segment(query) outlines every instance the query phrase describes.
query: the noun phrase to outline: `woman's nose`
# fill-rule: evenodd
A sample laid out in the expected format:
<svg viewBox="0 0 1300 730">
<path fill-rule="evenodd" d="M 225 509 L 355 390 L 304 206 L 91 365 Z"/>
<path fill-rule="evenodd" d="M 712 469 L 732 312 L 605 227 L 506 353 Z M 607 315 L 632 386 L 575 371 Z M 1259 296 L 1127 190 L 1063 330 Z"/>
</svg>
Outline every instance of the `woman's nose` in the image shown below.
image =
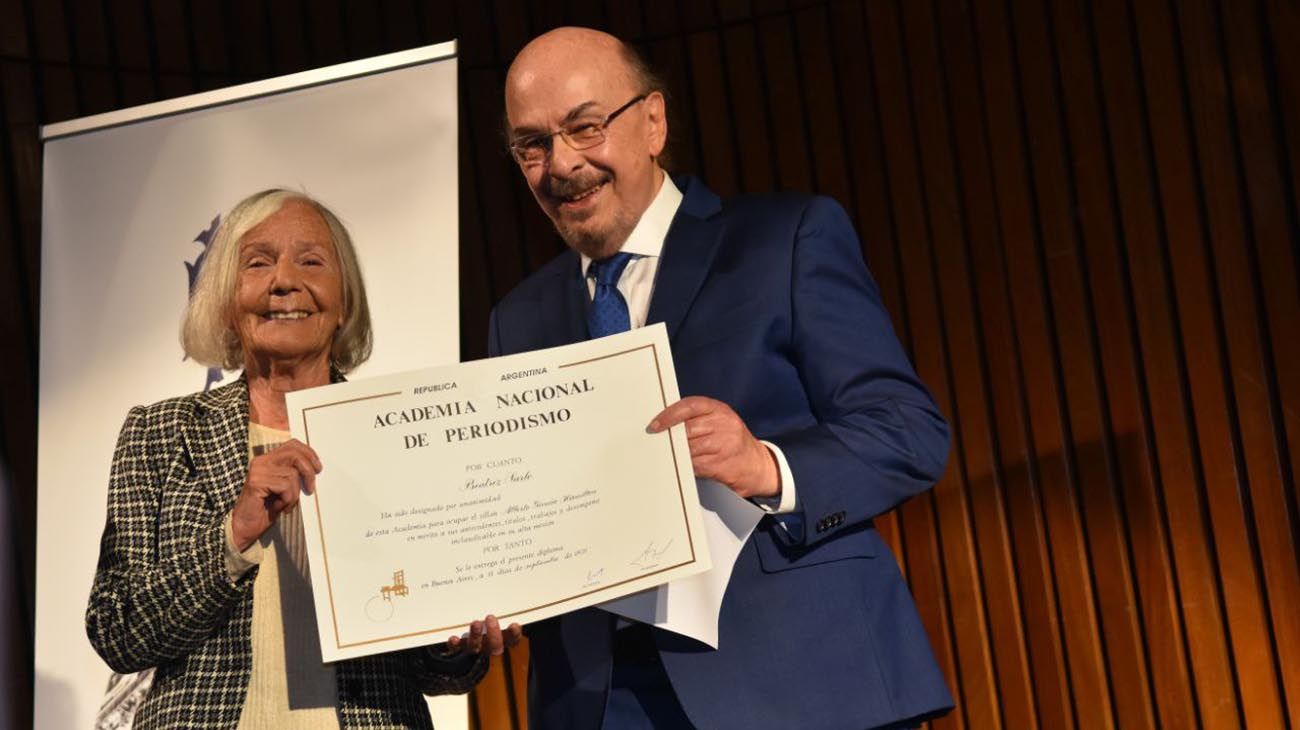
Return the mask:
<svg viewBox="0 0 1300 730">
<path fill-rule="evenodd" d="M 301 279 L 298 268 L 294 262 L 288 257 L 280 257 L 275 264 L 271 290 L 273 294 L 283 294 L 298 290 L 301 284 Z"/>
</svg>

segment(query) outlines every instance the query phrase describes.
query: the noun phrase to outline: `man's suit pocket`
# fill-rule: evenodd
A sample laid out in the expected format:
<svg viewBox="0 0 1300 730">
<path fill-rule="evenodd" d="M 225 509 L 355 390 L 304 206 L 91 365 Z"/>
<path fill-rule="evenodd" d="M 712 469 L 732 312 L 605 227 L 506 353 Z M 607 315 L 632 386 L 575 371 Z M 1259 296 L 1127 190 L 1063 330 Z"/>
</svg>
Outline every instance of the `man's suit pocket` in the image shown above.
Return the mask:
<svg viewBox="0 0 1300 730">
<path fill-rule="evenodd" d="M 766 530 L 756 531 L 752 540 L 757 548 L 760 564 L 764 572 L 773 573 L 850 559 L 867 559 L 876 557 L 886 548 L 874 527 L 866 525 L 851 531 L 843 531 L 835 537 L 806 548 L 786 546 L 773 532 L 782 528 L 776 525 L 769 525 Z"/>
</svg>

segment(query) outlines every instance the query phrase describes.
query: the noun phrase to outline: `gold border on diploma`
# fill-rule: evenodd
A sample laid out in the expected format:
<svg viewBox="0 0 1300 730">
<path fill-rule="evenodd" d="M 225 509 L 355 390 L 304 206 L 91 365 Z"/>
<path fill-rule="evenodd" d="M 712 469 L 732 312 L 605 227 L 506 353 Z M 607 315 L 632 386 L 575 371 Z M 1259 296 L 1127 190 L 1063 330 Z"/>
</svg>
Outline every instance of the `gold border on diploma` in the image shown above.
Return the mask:
<svg viewBox="0 0 1300 730">
<path fill-rule="evenodd" d="M 674 468 L 683 523 L 690 552 L 690 559 L 584 592 L 573 594 L 561 599 L 499 615 L 501 620 L 546 608 L 665 572 L 696 563 L 698 559 L 691 531 L 684 490 L 680 472 Z M 456 624 L 359 641 L 344 643 L 339 635 L 337 611 L 335 607 L 333 582 L 330 575 L 322 515 L 323 511 L 320 494 L 314 496 L 327 589 L 336 646 L 338 650 L 438 633 L 464 625 Z M 655 368 L 662 407 L 666 408 L 668 404 L 663 382 L 663 374 L 659 362 L 657 344 L 649 343 L 634 348 L 574 362 L 556 365 L 557 369 L 570 368 L 648 350 Z M 305 442 L 311 446 L 310 431 L 307 416 L 311 411 L 368 400 L 373 400 L 402 395 L 404 390 L 347 399 L 305 407 L 302 412 L 302 423 Z M 668 441 L 672 463 L 676 465 L 677 457 L 675 445 L 669 431 L 663 431 L 662 436 Z"/>
</svg>

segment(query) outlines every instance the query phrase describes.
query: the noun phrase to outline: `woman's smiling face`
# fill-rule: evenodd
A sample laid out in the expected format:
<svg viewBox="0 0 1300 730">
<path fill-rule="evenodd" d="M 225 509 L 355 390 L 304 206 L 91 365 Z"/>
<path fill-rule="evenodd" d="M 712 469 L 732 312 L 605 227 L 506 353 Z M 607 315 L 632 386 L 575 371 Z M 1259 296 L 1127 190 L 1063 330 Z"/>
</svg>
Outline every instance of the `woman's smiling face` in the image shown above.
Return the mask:
<svg viewBox="0 0 1300 730">
<path fill-rule="evenodd" d="M 247 360 L 300 360 L 329 355 L 335 333 L 344 320 L 343 279 L 340 264 L 327 224 L 314 207 L 303 201 L 291 200 L 240 239 L 238 257 L 238 276 L 233 304 L 232 321 Z"/>
</svg>

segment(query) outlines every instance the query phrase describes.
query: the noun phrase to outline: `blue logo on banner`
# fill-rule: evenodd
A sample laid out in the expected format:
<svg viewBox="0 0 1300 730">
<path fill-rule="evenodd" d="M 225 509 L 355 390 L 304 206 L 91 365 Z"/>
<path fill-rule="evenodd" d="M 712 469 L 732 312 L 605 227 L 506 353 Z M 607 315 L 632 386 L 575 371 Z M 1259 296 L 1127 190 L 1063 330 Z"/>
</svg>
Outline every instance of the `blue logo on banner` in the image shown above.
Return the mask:
<svg viewBox="0 0 1300 730">
<path fill-rule="evenodd" d="M 195 285 L 216 231 L 220 222 L 221 217 L 219 213 L 212 220 L 208 227 L 199 233 L 193 240 L 202 246 L 203 250 L 199 253 L 193 262 L 184 261 L 187 272 L 189 297 L 193 296 Z M 215 384 L 221 381 L 223 377 L 221 368 L 211 368 L 207 369 L 203 392 L 207 391 Z"/>
</svg>

